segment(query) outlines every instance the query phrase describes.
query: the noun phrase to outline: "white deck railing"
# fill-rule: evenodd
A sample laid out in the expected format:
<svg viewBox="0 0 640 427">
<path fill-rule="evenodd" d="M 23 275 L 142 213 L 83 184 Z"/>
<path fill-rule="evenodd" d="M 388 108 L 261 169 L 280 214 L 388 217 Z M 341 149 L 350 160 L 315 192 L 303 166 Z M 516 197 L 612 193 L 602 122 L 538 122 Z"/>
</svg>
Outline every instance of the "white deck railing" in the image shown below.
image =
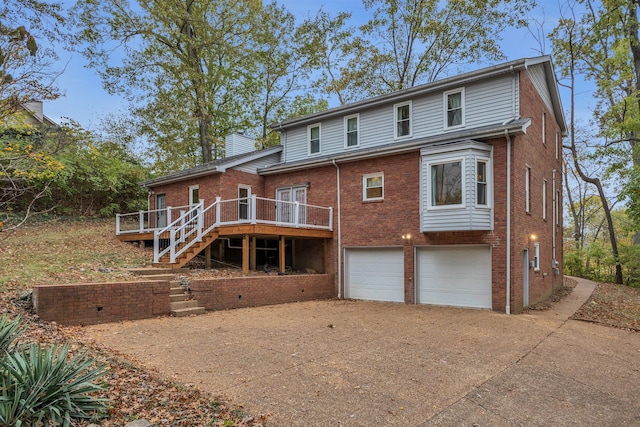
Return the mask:
<svg viewBox="0 0 640 427">
<path fill-rule="evenodd" d="M 195 205 L 178 208 L 171 208 L 128 214 L 116 215 L 116 234 L 139 233 L 154 232 L 154 262 L 158 262 L 168 252 L 171 264 L 190 247 L 199 241 L 216 227 L 239 224 L 266 224 L 299 228 L 333 230 L 333 208 L 257 197 L 254 195 L 249 198 L 222 200 L 218 197 L 214 203 L 205 207 L 203 199 Z M 165 214 L 166 225 L 161 227 L 158 218 L 162 218 Z"/>
</svg>

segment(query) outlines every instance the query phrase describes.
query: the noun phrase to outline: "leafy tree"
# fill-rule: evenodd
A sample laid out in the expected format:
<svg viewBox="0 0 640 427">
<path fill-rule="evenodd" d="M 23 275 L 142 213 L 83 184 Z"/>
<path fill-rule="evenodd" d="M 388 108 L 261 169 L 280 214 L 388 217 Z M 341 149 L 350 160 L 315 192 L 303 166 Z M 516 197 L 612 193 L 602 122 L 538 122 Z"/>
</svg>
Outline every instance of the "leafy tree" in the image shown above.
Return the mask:
<svg viewBox="0 0 640 427">
<path fill-rule="evenodd" d="M 498 60 L 504 58 L 499 47 L 502 32 L 510 26 L 526 24 L 522 17 L 534 5 L 534 1 L 496 0 L 452 0 L 444 2 L 433 0 L 362 0 L 366 9 L 372 11 L 372 18 L 360 28 L 360 33 L 355 35 L 348 25 L 349 14 L 340 14 L 333 19 L 323 12 L 319 13 L 316 22 L 307 22 L 307 31 L 315 36 L 318 60 L 325 68 L 318 84 L 329 93 L 336 94 L 343 103 L 412 87 L 416 85 L 433 81 L 460 66 L 485 60 Z"/>
<path fill-rule="evenodd" d="M 0 217 L 0 231 L 9 231 L 22 225 L 37 209 L 37 204 L 45 195 L 49 186 L 64 167 L 54 156 L 67 142 L 65 129 L 39 127 L 27 124 L 18 124 L 13 126 L 0 126 L 0 212 L 4 218 Z M 11 211 L 18 214 L 17 220 L 6 222 Z"/>
<path fill-rule="evenodd" d="M 31 99 L 46 100 L 56 99 L 59 95 L 59 91 L 55 84 L 56 73 L 52 67 L 52 63 L 57 58 L 53 44 L 62 42 L 63 38 L 64 21 L 59 4 L 35 0 L 5 0 L 0 5 L 0 119 L 3 120 L 21 110 L 23 104 Z"/>
<path fill-rule="evenodd" d="M 134 2 L 110 0 L 78 2 L 75 8 L 76 23 L 81 30 L 77 35 L 76 42 L 93 67 L 98 70 L 108 91 L 122 93 L 140 105 L 136 111 L 148 126 L 143 129 L 149 132 L 161 149 L 175 154 L 174 146 L 182 146 L 186 165 L 195 152 L 199 151 L 202 162 L 208 162 L 221 155 L 225 136 L 233 130 L 246 128 L 248 119 L 242 109 L 255 86 L 252 76 L 246 73 L 246 65 L 252 61 L 249 49 L 252 19 L 260 10 L 261 2 L 256 0 L 229 0 L 202 2 L 194 0 L 179 2 L 152 0 Z M 124 58 L 121 64 L 112 64 L 113 42 L 123 49 Z"/>
</svg>

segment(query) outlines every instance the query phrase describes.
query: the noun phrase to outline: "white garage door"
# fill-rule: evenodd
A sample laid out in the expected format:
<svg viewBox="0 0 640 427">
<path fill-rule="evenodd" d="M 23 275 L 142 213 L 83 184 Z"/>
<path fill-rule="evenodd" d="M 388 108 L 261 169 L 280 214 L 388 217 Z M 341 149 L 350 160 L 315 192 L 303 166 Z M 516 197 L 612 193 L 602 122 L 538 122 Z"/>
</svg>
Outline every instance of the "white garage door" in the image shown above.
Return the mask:
<svg viewBox="0 0 640 427">
<path fill-rule="evenodd" d="M 418 284 L 417 297 L 418 303 L 427 304 L 492 309 L 491 262 L 491 255 L 490 248 L 485 246 L 458 246 L 456 247 L 446 247 L 418 248 L 417 255 L 416 275 Z"/>
<path fill-rule="evenodd" d="M 404 257 L 402 248 L 376 248 L 374 249 L 346 249 L 345 254 L 345 297 L 349 298 L 381 301 L 404 302 Z"/>
</svg>

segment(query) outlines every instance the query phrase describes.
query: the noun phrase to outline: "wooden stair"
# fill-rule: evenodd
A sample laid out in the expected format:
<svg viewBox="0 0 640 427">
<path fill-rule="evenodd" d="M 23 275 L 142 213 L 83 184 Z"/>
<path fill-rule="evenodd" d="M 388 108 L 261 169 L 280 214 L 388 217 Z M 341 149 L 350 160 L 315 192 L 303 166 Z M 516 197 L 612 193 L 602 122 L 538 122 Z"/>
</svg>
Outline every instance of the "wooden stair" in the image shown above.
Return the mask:
<svg viewBox="0 0 640 427">
<path fill-rule="evenodd" d="M 218 231 L 212 231 L 204 236 L 200 242 L 196 242 L 176 259 L 175 263 L 170 263 L 170 255 L 166 254 L 160 258 L 159 263 L 152 263 L 153 267 L 164 268 L 180 268 L 185 265 L 219 237 Z"/>
</svg>

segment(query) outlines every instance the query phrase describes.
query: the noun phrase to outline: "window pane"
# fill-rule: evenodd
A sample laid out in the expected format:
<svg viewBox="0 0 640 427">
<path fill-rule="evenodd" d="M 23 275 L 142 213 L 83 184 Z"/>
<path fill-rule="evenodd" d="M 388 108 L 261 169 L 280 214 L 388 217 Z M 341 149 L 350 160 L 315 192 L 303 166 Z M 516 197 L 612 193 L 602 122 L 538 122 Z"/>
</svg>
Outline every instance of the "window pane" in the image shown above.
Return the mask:
<svg viewBox="0 0 640 427">
<path fill-rule="evenodd" d="M 356 131 L 357 129 L 357 118 L 354 117 L 347 120 L 347 131 L 349 132 Z"/>
<path fill-rule="evenodd" d="M 410 110 L 409 105 L 406 105 L 397 107 L 397 115 L 396 119 L 397 125 L 396 136 L 398 137 L 405 136 L 410 134 Z"/>
<path fill-rule="evenodd" d="M 316 153 L 320 152 L 320 144 L 319 140 L 312 140 L 310 144 L 310 149 L 311 153 Z"/>
<path fill-rule="evenodd" d="M 348 134 L 347 135 L 347 146 L 354 146 L 358 145 L 357 134 L 358 133 L 350 133 Z"/>
<path fill-rule="evenodd" d="M 367 188 L 366 193 L 366 195 L 367 199 L 380 198 L 382 198 L 382 187 L 379 187 L 375 188 Z"/>
<path fill-rule="evenodd" d="M 462 124 L 462 103 L 461 105 L 462 97 L 462 93 L 455 93 L 453 94 L 447 95 L 447 126 L 456 126 Z"/>
<path fill-rule="evenodd" d="M 408 120 L 409 118 L 409 106 L 407 105 L 402 106 L 398 107 L 398 120 Z"/>
<path fill-rule="evenodd" d="M 311 139 L 314 140 L 319 139 L 319 131 L 320 131 L 319 127 L 313 127 L 315 128 L 311 128 L 310 135 L 311 135 Z"/>
<path fill-rule="evenodd" d="M 462 176 L 461 161 L 442 164 L 432 165 L 431 169 L 432 189 L 432 205 L 437 206 L 462 204 Z"/>
<path fill-rule="evenodd" d="M 476 195 L 477 201 L 475 202 L 479 205 L 487 205 L 487 190 L 486 163 L 480 160 L 477 164 L 477 175 L 476 179 L 477 183 Z"/>
</svg>

